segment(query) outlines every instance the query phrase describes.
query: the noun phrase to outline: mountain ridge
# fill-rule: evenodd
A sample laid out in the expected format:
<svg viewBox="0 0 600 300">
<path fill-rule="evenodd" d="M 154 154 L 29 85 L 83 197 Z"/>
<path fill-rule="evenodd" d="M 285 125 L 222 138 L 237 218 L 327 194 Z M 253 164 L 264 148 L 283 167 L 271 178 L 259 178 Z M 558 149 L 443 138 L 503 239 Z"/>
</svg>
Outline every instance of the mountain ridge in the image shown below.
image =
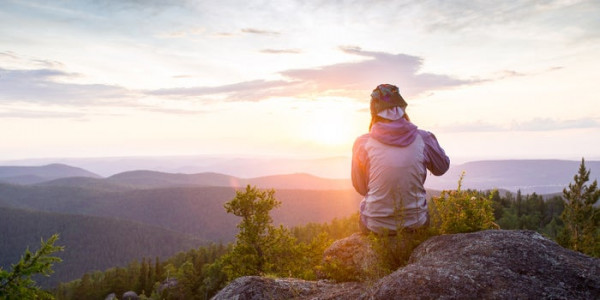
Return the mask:
<svg viewBox="0 0 600 300">
<path fill-rule="evenodd" d="M 55 181 L 41 178 L 29 177 L 14 178 L 10 180 L 0 177 L 0 181 L 22 184 L 33 184 L 57 185 L 99 187 L 120 189 L 147 188 L 182 186 L 217 186 L 242 187 L 248 184 L 255 185 L 261 188 L 290 189 L 343 189 L 352 188 L 349 170 L 346 174 L 346 178 L 331 178 L 318 176 L 307 172 L 291 172 L 252 177 L 246 177 L 230 175 L 220 172 L 216 168 L 212 171 L 193 173 L 174 173 L 152 170 L 132 170 L 114 174 L 108 177 L 86 177 L 100 179 L 96 181 L 86 179 L 68 180 L 64 179 Z M 524 193 L 548 194 L 560 192 L 572 181 L 572 177 L 577 171 L 581 161 L 554 159 L 507 159 L 502 160 L 478 160 L 450 166 L 449 172 L 440 177 L 429 175 L 424 185 L 429 189 L 440 190 L 455 189 L 463 171 L 466 171 L 462 187 L 480 190 L 495 189 L 504 189 L 513 192 L 520 190 Z M 586 161 L 586 167 L 591 170 L 591 180 L 600 178 L 600 161 Z M 246 161 L 246 165 L 267 170 L 272 167 L 262 164 L 250 164 Z M 229 160 L 218 160 L 220 164 L 230 164 L 243 163 L 233 159 Z M 232 165 L 228 174 L 235 173 Z M 329 164 L 323 164 L 322 168 L 330 168 Z M 336 161 L 339 165 L 341 158 L 338 157 Z M 348 158 L 347 167 L 349 168 L 350 162 Z M 299 170 L 304 168 L 295 165 Z M 258 170 L 256 173 L 265 173 Z"/>
<path fill-rule="evenodd" d="M 45 181 L 68 177 L 83 177 L 100 178 L 101 176 L 82 168 L 72 166 L 64 164 L 55 163 L 41 166 L 0 166 L 0 182 L 19 184 L 33 184 Z"/>
</svg>

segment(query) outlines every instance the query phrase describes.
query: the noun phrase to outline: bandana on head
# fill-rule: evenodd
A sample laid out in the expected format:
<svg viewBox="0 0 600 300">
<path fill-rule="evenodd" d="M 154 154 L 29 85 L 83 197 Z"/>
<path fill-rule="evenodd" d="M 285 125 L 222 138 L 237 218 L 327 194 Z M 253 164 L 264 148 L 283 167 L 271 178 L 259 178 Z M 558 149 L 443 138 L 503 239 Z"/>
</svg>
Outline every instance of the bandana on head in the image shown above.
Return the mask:
<svg viewBox="0 0 600 300">
<path fill-rule="evenodd" d="M 387 109 L 395 107 L 399 107 L 403 109 L 408 106 L 406 102 L 399 93 L 398 87 L 390 84 L 381 84 L 374 89 L 371 95 L 371 100 L 370 105 L 371 115 L 374 116 Z"/>
</svg>

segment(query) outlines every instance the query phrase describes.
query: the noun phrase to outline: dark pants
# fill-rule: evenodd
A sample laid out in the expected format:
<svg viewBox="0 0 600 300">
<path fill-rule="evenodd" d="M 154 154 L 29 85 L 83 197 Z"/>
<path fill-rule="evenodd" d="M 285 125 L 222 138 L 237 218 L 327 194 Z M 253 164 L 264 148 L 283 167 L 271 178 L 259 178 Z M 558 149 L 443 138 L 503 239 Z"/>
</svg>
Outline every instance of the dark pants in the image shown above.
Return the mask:
<svg viewBox="0 0 600 300">
<path fill-rule="evenodd" d="M 383 234 L 375 232 L 371 230 L 364 224 L 363 217 L 361 214 L 359 217 L 359 227 L 361 231 L 362 234 L 367 235 L 371 233 L 373 233 L 376 235 L 383 235 Z M 430 223 L 430 220 L 428 216 L 426 223 L 422 226 L 418 228 L 414 229 L 410 228 L 404 228 L 402 229 L 402 233 L 410 233 L 410 234 L 414 233 L 418 230 L 420 230 L 424 229 L 428 227 Z M 386 231 L 388 236 L 396 236 L 397 234 L 396 230 L 388 230 Z"/>
</svg>

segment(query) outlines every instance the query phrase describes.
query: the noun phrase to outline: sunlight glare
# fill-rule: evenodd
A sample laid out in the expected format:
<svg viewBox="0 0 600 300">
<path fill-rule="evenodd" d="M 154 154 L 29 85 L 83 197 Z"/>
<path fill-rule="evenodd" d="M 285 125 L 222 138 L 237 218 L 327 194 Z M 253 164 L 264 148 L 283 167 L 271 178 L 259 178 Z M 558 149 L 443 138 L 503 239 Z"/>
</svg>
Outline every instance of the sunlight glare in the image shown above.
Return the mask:
<svg viewBox="0 0 600 300">
<path fill-rule="evenodd" d="M 307 124 L 306 131 L 307 139 L 311 140 L 317 143 L 328 146 L 338 145 L 348 143 L 353 139 L 351 127 L 349 123 L 349 118 L 343 110 L 336 110 L 324 109 L 313 113 Z"/>
</svg>

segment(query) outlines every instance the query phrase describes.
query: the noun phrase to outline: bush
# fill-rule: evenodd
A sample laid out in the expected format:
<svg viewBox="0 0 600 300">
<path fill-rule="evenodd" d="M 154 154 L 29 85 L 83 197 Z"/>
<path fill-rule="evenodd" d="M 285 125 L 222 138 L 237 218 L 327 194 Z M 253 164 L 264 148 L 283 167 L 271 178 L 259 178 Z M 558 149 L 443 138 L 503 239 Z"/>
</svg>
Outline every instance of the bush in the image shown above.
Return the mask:
<svg viewBox="0 0 600 300">
<path fill-rule="evenodd" d="M 458 182 L 458 188 L 454 191 L 443 191 L 439 197 L 433 197 L 429 210 L 431 222 L 431 228 L 436 235 L 443 234 L 466 233 L 495 228 L 499 228 L 495 222 L 491 196 L 486 198 L 480 192 L 469 190 L 465 191 L 461 190 L 462 182 L 464 175 L 464 171 Z"/>
</svg>

